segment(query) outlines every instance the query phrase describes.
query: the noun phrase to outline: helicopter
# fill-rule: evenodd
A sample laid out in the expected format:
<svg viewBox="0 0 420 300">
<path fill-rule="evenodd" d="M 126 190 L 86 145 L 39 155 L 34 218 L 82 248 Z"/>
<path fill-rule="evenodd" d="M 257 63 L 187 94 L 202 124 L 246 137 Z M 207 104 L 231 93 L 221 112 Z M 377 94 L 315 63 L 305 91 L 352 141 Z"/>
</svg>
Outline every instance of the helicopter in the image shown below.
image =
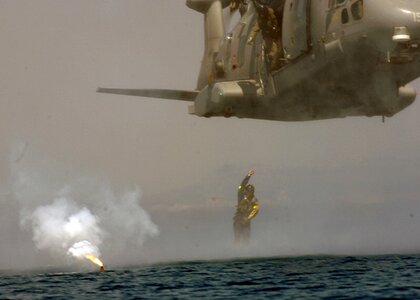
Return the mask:
<svg viewBox="0 0 420 300">
<path fill-rule="evenodd" d="M 182 90 L 98 88 L 97 92 L 126 95 L 189 101 L 188 113 L 202 117 L 232 117 L 284 121 L 309 121 L 357 116 L 368 116 L 391 117 L 413 103 L 417 95 L 416 90 L 408 84 L 420 76 L 420 1 L 416 0 L 186 0 L 186 6 L 204 15 L 205 43 L 203 58 L 196 89 L 188 91 Z M 226 32 L 224 12 L 232 6 L 232 2 L 237 2 L 241 10 L 239 20 L 230 32 Z"/>
</svg>

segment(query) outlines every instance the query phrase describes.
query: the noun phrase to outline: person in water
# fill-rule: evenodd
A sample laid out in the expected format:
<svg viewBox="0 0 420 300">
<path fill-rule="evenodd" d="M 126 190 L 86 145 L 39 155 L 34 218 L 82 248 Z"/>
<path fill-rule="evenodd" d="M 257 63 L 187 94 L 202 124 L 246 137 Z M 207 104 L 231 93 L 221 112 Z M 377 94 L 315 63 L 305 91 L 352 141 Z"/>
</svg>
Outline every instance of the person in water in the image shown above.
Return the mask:
<svg viewBox="0 0 420 300">
<path fill-rule="evenodd" d="M 243 180 L 238 189 L 238 199 L 237 203 L 236 210 L 233 220 L 234 233 L 235 243 L 246 243 L 249 241 L 250 235 L 251 220 L 258 214 L 259 210 L 259 203 L 257 199 L 254 194 L 255 190 L 254 186 L 248 183 L 251 177 L 254 173 L 254 170 L 251 169 Z"/>
</svg>

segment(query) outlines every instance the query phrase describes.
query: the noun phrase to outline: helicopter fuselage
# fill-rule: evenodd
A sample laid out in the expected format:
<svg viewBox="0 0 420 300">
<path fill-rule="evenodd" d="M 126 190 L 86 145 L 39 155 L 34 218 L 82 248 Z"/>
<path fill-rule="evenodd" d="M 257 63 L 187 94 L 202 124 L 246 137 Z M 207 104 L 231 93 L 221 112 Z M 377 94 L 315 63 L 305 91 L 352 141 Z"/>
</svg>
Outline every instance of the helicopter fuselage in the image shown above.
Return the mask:
<svg viewBox="0 0 420 300">
<path fill-rule="evenodd" d="M 153 89 L 98 88 L 98 92 L 156 98 L 190 101 L 189 113 L 203 117 L 214 117 L 218 116 L 288 121 L 306 121 L 357 116 L 374 116 L 391 117 L 414 102 L 418 92 L 408 84 L 420 76 L 420 1 L 416 0 L 273 0 L 281 9 L 276 18 L 276 37 L 269 36 L 262 25 L 267 21 L 267 15 L 262 15 L 258 0 L 241 0 L 245 8 L 238 22 L 229 33 L 225 33 L 223 12 L 233 0 L 187 0 L 187 6 L 204 14 L 205 42 L 204 55 L 196 89 L 188 91 Z"/>
<path fill-rule="evenodd" d="M 205 56 L 197 88 L 200 92 L 189 112 L 194 114 L 207 117 L 217 116 L 264 119 L 287 121 L 305 121 L 353 116 L 392 116 L 413 103 L 416 97 L 416 91 L 407 84 L 420 76 L 420 3 L 415 0 L 371 0 L 301 1 L 285 0 L 282 21 L 282 58 L 281 67 L 271 71 L 264 34 L 261 30 L 252 42 L 248 42 L 258 15 L 255 7 L 250 0 L 247 10 L 232 31 L 221 38 L 219 49 L 207 53 L 211 58 Z"/>
</svg>

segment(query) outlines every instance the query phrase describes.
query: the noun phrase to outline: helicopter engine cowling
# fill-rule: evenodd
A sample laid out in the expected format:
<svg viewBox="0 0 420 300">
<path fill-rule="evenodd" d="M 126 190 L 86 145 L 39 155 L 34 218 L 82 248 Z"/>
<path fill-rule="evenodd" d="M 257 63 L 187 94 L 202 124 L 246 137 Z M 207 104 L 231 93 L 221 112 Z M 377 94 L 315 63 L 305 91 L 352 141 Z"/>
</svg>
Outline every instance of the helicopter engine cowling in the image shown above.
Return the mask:
<svg viewBox="0 0 420 300">
<path fill-rule="evenodd" d="M 223 116 L 228 117 L 236 115 L 236 112 L 242 110 L 258 97 L 258 87 L 256 83 L 252 81 L 231 81 L 227 82 L 218 82 L 205 87 L 196 98 L 194 104 L 190 109 L 190 113 L 200 116 L 208 117 L 215 116 Z"/>
</svg>

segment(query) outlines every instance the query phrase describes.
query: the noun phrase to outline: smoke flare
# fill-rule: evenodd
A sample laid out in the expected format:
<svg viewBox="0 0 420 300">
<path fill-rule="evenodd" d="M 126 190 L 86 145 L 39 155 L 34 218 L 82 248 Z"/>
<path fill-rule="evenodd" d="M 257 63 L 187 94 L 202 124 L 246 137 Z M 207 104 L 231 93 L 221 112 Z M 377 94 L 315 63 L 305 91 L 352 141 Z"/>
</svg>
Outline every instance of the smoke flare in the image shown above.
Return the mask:
<svg viewBox="0 0 420 300">
<path fill-rule="evenodd" d="M 98 258 L 93 255 L 86 255 L 86 258 L 95 264 L 101 267 L 105 266 L 104 265 L 102 261 Z"/>
<path fill-rule="evenodd" d="M 79 174 L 70 174 L 74 176 L 61 176 L 62 171 L 53 167 L 44 166 L 45 170 L 38 171 L 21 164 L 14 164 L 12 169 L 13 179 L 13 194 L 21 207 L 20 215 L 21 226 L 32 231 L 34 244 L 38 249 L 50 251 L 57 263 L 69 263 L 68 256 L 85 260 L 88 254 L 96 258 L 102 257 L 98 247 L 105 249 L 105 256 L 111 260 L 111 264 L 119 264 L 137 260 L 138 256 L 134 250 L 131 256 L 126 253 L 127 246 L 140 248 L 148 237 L 156 237 L 159 233 L 158 227 L 154 224 L 146 210 L 140 205 L 141 192 L 138 188 L 118 193 L 115 193 L 107 182 L 96 180 L 93 176 L 86 177 Z"/>
<path fill-rule="evenodd" d="M 81 259 L 85 258 L 89 260 L 95 264 L 101 267 L 105 266 L 104 265 L 102 261 L 98 258 L 100 255 L 99 248 L 94 245 L 88 241 L 84 240 L 76 243 L 71 247 L 68 249 L 67 254 L 71 255 L 76 258 Z"/>
</svg>

